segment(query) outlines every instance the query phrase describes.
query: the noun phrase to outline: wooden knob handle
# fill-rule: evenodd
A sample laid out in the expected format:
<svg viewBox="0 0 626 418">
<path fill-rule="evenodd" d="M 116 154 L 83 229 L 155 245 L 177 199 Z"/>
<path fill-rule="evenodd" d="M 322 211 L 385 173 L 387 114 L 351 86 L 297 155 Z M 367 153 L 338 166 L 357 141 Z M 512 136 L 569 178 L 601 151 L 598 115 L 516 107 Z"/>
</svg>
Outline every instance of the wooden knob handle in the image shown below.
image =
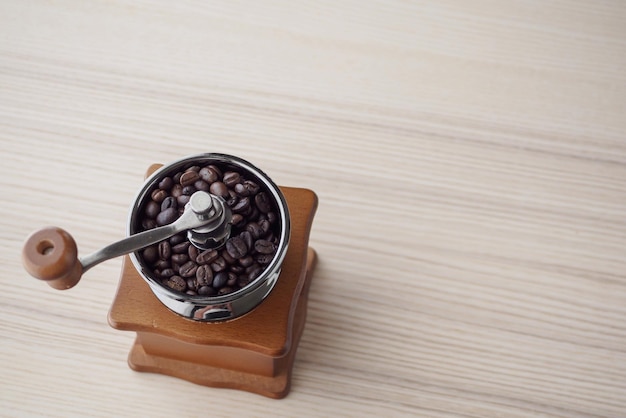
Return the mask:
<svg viewBox="0 0 626 418">
<path fill-rule="evenodd" d="M 22 256 L 23 265 L 29 274 L 36 278 L 46 281 L 51 287 L 61 290 L 68 289 L 77 284 L 83 274 L 83 269 L 78 257 L 76 242 L 71 235 L 63 229 L 55 227 L 49 227 L 34 232 L 27 239 L 23 247 Z"/>
</svg>

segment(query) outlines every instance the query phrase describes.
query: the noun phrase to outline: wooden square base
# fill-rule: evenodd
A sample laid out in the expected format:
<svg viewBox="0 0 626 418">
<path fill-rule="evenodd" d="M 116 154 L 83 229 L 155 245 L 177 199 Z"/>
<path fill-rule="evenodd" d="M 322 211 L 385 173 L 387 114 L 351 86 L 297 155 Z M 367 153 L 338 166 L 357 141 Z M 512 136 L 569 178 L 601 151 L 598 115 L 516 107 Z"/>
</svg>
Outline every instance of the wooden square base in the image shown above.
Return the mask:
<svg viewBox="0 0 626 418">
<path fill-rule="evenodd" d="M 291 235 L 288 249 L 279 278 L 273 290 L 261 304 L 244 316 L 225 322 L 213 323 L 197 322 L 182 317 L 169 310 L 157 299 L 132 264 L 129 257 L 125 257 L 119 286 L 109 314 L 109 323 L 113 328 L 137 332 L 137 337 L 129 355 L 129 365 L 133 370 L 169 375 L 207 386 L 244 390 L 275 398 L 282 398 L 288 394 L 295 355 L 305 323 L 309 288 L 316 259 L 315 251 L 308 247 L 308 239 L 318 198 L 311 190 L 281 187 L 289 208 L 291 219 Z"/>
<path fill-rule="evenodd" d="M 160 373 L 184 379 L 202 385 L 243 390 L 274 398 L 281 398 L 287 395 L 290 389 L 291 374 L 296 351 L 305 324 L 308 290 L 316 254 L 310 249 L 308 273 L 304 278 L 305 281 L 303 291 L 299 298 L 291 332 L 293 340 L 284 356 L 264 358 L 254 351 L 247 352 L 243 351 L 237 352 L 234 347 L 223 347 L 203 346 L 191 348 L 207 356 L 225 356 L 229 363 L 228 367 L 216 367 L 193 358 L 188 360 L 179 359 L 168 356 L 167 351 L 163 354 L 159 354 L 159 349 L 164 343 L 170 349 L 179 349 L 184 347 L 180 344 L 176 344 L 168 338 L 157 334 L 139 333 L 131 350 L 128 361 L 131 368 L 135 371 Z M 145 350 L 156 349 L 157 353 L 150 354 Z"/>
</svg>

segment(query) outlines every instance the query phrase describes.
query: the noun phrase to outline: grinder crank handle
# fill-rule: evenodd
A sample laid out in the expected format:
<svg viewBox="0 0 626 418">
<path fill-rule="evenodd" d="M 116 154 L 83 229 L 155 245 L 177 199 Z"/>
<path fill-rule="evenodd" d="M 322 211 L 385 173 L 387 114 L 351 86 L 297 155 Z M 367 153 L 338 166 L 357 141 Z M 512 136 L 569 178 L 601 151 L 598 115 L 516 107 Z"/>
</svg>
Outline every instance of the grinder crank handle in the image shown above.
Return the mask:
<svg viewBox="0 0 626 418">
<path fill-rule="evenodd" d="M 208 193 L 199 190 L 193 194 L 182 215 L 174 223 L 132 235 L 126 238 L 79 259 L 75 240 L 69 233 L 59 227 L 49 227 L 36 231 L 29 236 L 24 245 L 22 253 L 22 261 L 27 272 L 36 278 L 46 281 L 51 287 L 61 290 L 68 289 L 76 285 L 85 271 L 94 266 L 104 261 L 157 243 L 178 233 L 195 228 L 200 228 L 215 220 L 215 217 L 220 215 L 218 208 L 214 207 L 214 197 Z"/>
</svg>

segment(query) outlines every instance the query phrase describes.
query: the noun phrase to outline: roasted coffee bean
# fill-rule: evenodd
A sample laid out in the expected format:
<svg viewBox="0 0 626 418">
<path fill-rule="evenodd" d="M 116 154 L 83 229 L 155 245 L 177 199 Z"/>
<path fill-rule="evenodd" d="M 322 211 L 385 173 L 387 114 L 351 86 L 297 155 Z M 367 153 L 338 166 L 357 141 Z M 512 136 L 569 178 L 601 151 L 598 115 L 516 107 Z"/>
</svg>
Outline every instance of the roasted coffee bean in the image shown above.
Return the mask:
<svg viewBox="0 0 626 418">
<path fill-rule="evenodd" d="M 191 277 L 186 279 L 187 287 L 189 289 L 196 289 L 198 286 L 197 282 L 195 277 Z"/>
<path fill-rule="evenodd" d="M 183 193 L 183 195 L 190 196 L 198 190 L 192 185 L 188 185 L 190 186 L 185 186 L 182 191 Z"/>
<path fill-rule="evenodd" d="M 248 190 L 249 194 L 250 195 L 254 195 L 258 193 L 260 189 L 260 186 L 256 183 L 252 181 L 248 180 L 247 180 L 243 182 L 243 186 Z"/>
<path fill-rule="evenodd" d="M 177 198 L 182 195 L 182 193 L 183 187 L 179 184 L 178 183 L 174 185 L 171 190 L 170 193 L 172 197 Z"/>
<path fill-rule="evenodd" d="M 273 253 L 269 254 L 257 254 L 254 259 L 257 262 L 262 265 L 266 265 L 270 263 L 274 257 Z"/>
<path fill-rule="evenodd" d="M 178 217 L 178 211 L 173 208 L 169 208 L 164 211 L 161 211 L 156 217 L 156 221 L 159 226 L 167 225 L 175 221 Z"/>
<path fill-rule="evenodd" d="M 160 275 L 161 277 L 166 278 L 175 275 L 175 271 L 173 269 L 169 268 L 167 269 L 161 270 Z"/>
<path fill-rule="evenodd" d="M 169 268 L 171 268 L 171 263 L 169 259 L 167 260 L 163 260 L 161 259 L 157 261 L 154 266 L 155 267 L 159 270 L 163 270 Z"/>
<path fill-rule="evenodd" d="M 171 276 L 163 281 L 163 284 L 172 289 L 180 292 L 184 292 L 187 286 L 185 280 L 179 276 Z"/>
<path fill-rule="evenodd" d="M 181 254 L 186 253 L 191 244 L 189 241 L 185 240 L 177 244 L 172 247 L 172 251 L 177 254 Z"/>
<path fill-rule="evenodd" d="M 256 221 L 258 220 L 259 216 L 261 213 L 258 209 L 251 204 L 249 208 L 244 214 L 249 222 Z"/>
<path fill-rule="evenodd" d="M 261 267 L 258 263 L 254 262 L 253 264 L 245 269 L 245 272 L 248 274 L 253 271 Z"/>
<path fill-rule="evenodd" d="M 230 265 L 234 264 L 237 260 L 230 255 L 226 249 L 225 249 L 220 252 L 220 256 Z"/>
<path fill-rule="evenodd" d="M 267 213 L 267 220 L 273 225 L 277 222 L 278 218 L 276 213 L 272 211 L 271 211 Z"/>
<path fill-rule="evenodd" d="M 251 256 L 248 256 L 241 258 L 238 260 L 239 264 L 245 268 L 250 266 L 255 263 L 253 262 L 255 261 L 253 257 Z"/>
<path fill-rule="evenodd" d="M 213 280 L 213 273 L 209 265 L 201 265 L 197 268 L 195 276 L 198 286 L 211 285 Z"/>
<path fill-rule="evenodd" d="M 259 224 L 255 222 L 251 222 L 246 225 L 246 230 L 251 234 L 254 239 L 256 239 L 260 238 L 263 234 L 263 230 Z"/>
<path fill-rule="evenodd" d="M 173 179 L 172 181 L 171 177 L 165 177 L 159 182 L 158 187 L 163 190 L 168 191 L 171 189 L 174 184 Z"/>
<path fill-rule="evenodd" d="M 239 195 L 243 197 L 251 195 L 248 189 L 242 184 L 240 183 L 241 184 L 236 184 L 234 187 L 234 191 Z"/>
<path fill-rule="evenodd" d="M 250 207 L 250 199 L 247 197 L 243 197 L 232 207 L 232 211 L 235 213 L 245 213 Z"/>
<path fill-rule="evenodd" d="M 171 197 L 166 197 L 161 203 L 161 204 L 160 208 L 162 212 L 170 208 L 178 209 L 178 206 L 176 198 L 169 196 Z"/>
<path fill-rule="evenodd" d="M 198 266 L 195 262 L 191 261 L 189 261 L 184 264 L 180 266 L 180 268 L 179 272 L 180 276 L 187 278 L 190 277 L 195 276 Z"/>
<path fill-rule="evenodd" d="M 263 271 L 263 268 L 259 266 L 249 271 L 251 272 L 248 273 L 248 279 L 251 281 L 255 280 L 256 278 L 260 276 Z"/>
<path fill-rule="evenodd" d="M 156 202 L 157 203 L 161 203 L 167 196 L 168 198 L 168 194 L 165 190 L 161 189 L 156 189 L 152 191 L 151 196 L 152 200 Z"/>
<path fill-rule="evenodd" d="M 160 207 L 158 203 L 154 201 L 150 200 L 146 205 L 145 211 L 144 212 L 146 217 L 153 219 L 156 218 L 160 211 Z"/>
<path fill-rule="evenodd" d="M 228 281 L 229 278 L 228 273 L 222 271 L 222 272 L 217 273 L 214 277 L 212 286 L 215 288 L 220 288 L 226 285 Z"/>
<path fill-rule="evenodd" d="M 158 248 L 155 246 L 151 246 L 146 248 L 142 251 L 143 260 L 150 264 L 151 264 L 155 262 L 159 259 L 159 255 Z"/>
<path fill-rule="evenodd" d="M 196 260 L 197 257 L 199 253 L 198 249 L 193 245 L 190 245 L 188 248 L 188 255 L 191 260 Z"/>
<path fill-rule="evenodd" d="M 189 260 L 189 256 L 185 253 L 183 254 L 173 254 L 171 257 L 172 262 L 178 264 L 178 265 L 182 265 L 188 261 Z"/>
<path fill-rule="evenodd" d="M 170 261 L 169 260 L 171 256 L 171 247 L 169 242 L 167 241 L 161 241 L 158 245 L 158 250 L 159 258 L 162 260 Z"/>
<path fill-rule="evenodd" d="M 215 182 L 218 181 L 219 177 L 218 173 L 216 171 L 209 167 L 204 167 L 198 173 L 201 179 L 206 182 L 210 184 Z"/>
<path fill-rule="evenodd" d="M 213 271 L 215 272 L 219 272 L 223 271 L 229 266 L 223 257 L 219 256 L 218 258 L 213 261 L 210 265 Z"/>
<path fill-rule="evenodd" d="M 261 228 L 263 232 L 263 235 L 265 235 L 270 231 L 271 227 L 271 225 L 269 221 L 267 220 L 260 220 L 258 223 Z"/>
<path fill-rule="evenodd" d="M 181 176 L 182 176 L 183 172 L 176 172 L 172 177 L 173 180 L 175 184 L 179 184 Z"/>
<path fill-rule="evenodd" d="M 142 228 L 145 230 L 149 230 L 157 227 L 158 226 L 155 219 L 144 218 L 146 219 L 142 220 Z"/>
<path fill-rule="evenodd" d="M 178 205 L 181 207 L 184 207 L 189 201 L 191 196 L 183 194 L 177 198 Z"/>
<path fill-rule="evenodd" d="M 241 288 L 242 288 L 249 284 L 250 282 L 248 275 L 240 275 L 238 276 L 237 285 Z"/>
<path fill-rule="evenodd" d="M 236 285 L 238 277 L 237 274 L 230 272 L 229 271 L 228 276 L 227 286 L 231 287 Z"/>
<path fill-rule="evenodd" d="M 248 248 L 246 244 L 242 238 L 238 237 L 233 237 L 228 239 L 226 243 L 226 249 L 228 253 L 232 258 L 237 259 L 243 257 L 247 254 Z"/>
<path fill-rule="evenodd" d="M 245 219 L 242 214 L 233 214 L 232 217 L 231 221 L 232 225 L 236 227 L 240 227 L 242 226 Z"/>
<path fill-rule="evenodd" d="M 222 182 L 218 181 L 213 183 L 212 183 L 210 187 L 210 193 L 220 197 L 225 198 L 225 199 L 229 197 L 229 192 L 227 186 Z"/>
<path fill-rule="evenodd" d="M 193 185 L 196 189 L 200 191 L 209 192 L 210 188 L 210 184 L 203 180 L 197 180 Z"/>
<path fill-rule="evenodd" d="M 255 197 L 254 200 L 257 208 L 263 213 L 267 213 L 271 211 L 272 207 L 271 199 L 270 198 L 267 193 L 263 192 L 259 192 Z"/>
<path fill-rule="evenodd" d="M 242 183 L 236 184 L 234 187 L 235 192 L 242 196 L 251 196 L 257 194 L 260 189 L 260 187 L 255 183 L 251 181 L 247 180 Z"/>
<path fill-rule="evenodd" d="M 254 248 L 258 253 L 263 254 L 270 254 L 274 252 L 275 248 L 274 244 L 270 241 L 269 241 L 262 239 L 258 239 L 254 244 Z"/>
<path fill-rule="evenodd" d="M 239 173 L 237 172 L 229 171 L 224 173 L 223 178 L 223 182 L 227 187 L 232 188 L 241 181 L 241 177 Z"/>
<path fill-rule="evenodd" d="M 198 294 L 195 291 L 191 290 L 188 289 L 185 293 L 188 295 L 192 296 L 196 296 Z"/>
<path fill-rule="evenodd" d="M 231 265 L 229 269 L 232 272 L 236 274 L 242 274 L 245 270 L 245 268 L 239 265 Z"/>
<path fill-rule="evenodd" d="M 219 254 L 217 250 L 216 250 L 210 249 L 212 250 L 206 250 L 197 255 L 196 262 L 199 264 L 207 264 L 211 263 L 216 260 L 219 256 Z"/>
<path fill-rule="evenodd" d="M 219 179 L 221 179 L 223 175 L 223 171 L 216 165 L 212 164 L 207 167 L 211 169 L 217 174 Z"/>
<path fill-rule="evenodd" d="M 213 287 L 209 286 L 203 286 L 198 289 L 198 295 L 205 296 L 212 296 L 216 294 L 217 294 L 217 292 Z"/>
<path fill-rule="evenodd" d="M 198 172 L 201 168 L 202 167 L 195 165 L 197 166 L 192 166 L 190 167 L 186 170 L 184 171 L 191 171 Z"/>
<path fill-rule="evenodd" d="M 235 290 L 232 288 L 227 286 L 218 290 L 218 295 L 225 295 L 233 292 Z"/>
<path fill-rule="evenodd" d="M 170 237 L 169 241 L 170 245 L 174 246 L 179 244 L 183 242 L 186 242 L 187 238 L 186 233 L 184 232 L 182 232 Z"/>
<path fill-rule="evenodd" d="M 239 236 L 244 242 L 245 243 L 248 250 L 252 249 L 254 241 L 254 239 L 252 235 L 248 230 L 241 232 Z"/>
<path fill-rule="evenodd" d="M 239 197 L 234 191 L 230 190 L 229 191 L 229 196 L 227 200 L 226 198 L 226 203 L 229 207 L 233 207 L 239 201 Z"/>
</svg>

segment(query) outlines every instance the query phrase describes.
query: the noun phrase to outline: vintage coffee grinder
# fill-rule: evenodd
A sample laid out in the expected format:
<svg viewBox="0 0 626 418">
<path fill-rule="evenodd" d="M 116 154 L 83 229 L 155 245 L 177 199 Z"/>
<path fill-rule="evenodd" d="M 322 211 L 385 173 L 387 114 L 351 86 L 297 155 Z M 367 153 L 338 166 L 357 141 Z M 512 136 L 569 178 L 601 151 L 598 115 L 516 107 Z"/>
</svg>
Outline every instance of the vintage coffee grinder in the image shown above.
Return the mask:
<svg viewBox="0 0 626 418">
<path fill-rule="evenodd" d="M 75 241 L 65 230 L 52 227 L 33 232 L 23 247 L 23 263 L 28 272 L 57 289 L 67 289 L 77 284 L 84 271 L 105 260 L 125 254 L 118 290 L 109 313 L 109 323 L 113 328 L 137 332 L 127 361 L 133 370 L 166 374 L 203 385 L 244 390 L 275 398 L 283 398 L 289 391 L 294 357 L 305 323 L 309 287 L 316 259 L 315 251 L 308 247 L 309 234 L 317 204 L 317 196 L 308 189 L 276 186 L 266 174 L 245 160 L 231 155 L 208 153 L 188 157 L 164 166 L 154 165 L 148 169 L 147 178 L 132 204 L 127 227 L 128 237 L 89 255 L 79 258 Z M 201 261 L 221 253 L 227 262 L 213 265 L 212 269 L 225 271 L 230 264 L 229 286 L 197 288 L 187 288 L 181 274 L 193 282 L 216 273 L 205 267 L 202 276 L 195 270 L 198 266 L 192 262 L 184 267 L 168 259 L 155 261 L 146 254 L 146 248 L 163 250 L 172 246 L 160 244 L 176 236 L 178 247 L 191 249 L 185 259 L 195 257 Z M 194 180 L 202 168 L 209 178 L 200 179 L 180 197 L 181 190 L 168 189 L 180 203 L 176 219 L 160 213 L 156 221 L 146 221 L 145 213 L 158 193 L 157 201 L 163 201 L 163 182 L 178 183 L 187 178 Z M 232 238 L 247 230 L 256 232 L 245 220 L 272 229 L 260 231 L 268 238 L 244 245 Z M 247 183 L 224 188 L 224 173 L 237 173 L 231 183 L 246 179 Z M 259 210 L 253 205 L 253 195 L 264 191 Z M 173 277 L 163 278 L 166 268 Z M 222 187 L 208 187 L 212 181 Z M 242 193 L 233 193 L 234 188 Z"/>
</svg>

